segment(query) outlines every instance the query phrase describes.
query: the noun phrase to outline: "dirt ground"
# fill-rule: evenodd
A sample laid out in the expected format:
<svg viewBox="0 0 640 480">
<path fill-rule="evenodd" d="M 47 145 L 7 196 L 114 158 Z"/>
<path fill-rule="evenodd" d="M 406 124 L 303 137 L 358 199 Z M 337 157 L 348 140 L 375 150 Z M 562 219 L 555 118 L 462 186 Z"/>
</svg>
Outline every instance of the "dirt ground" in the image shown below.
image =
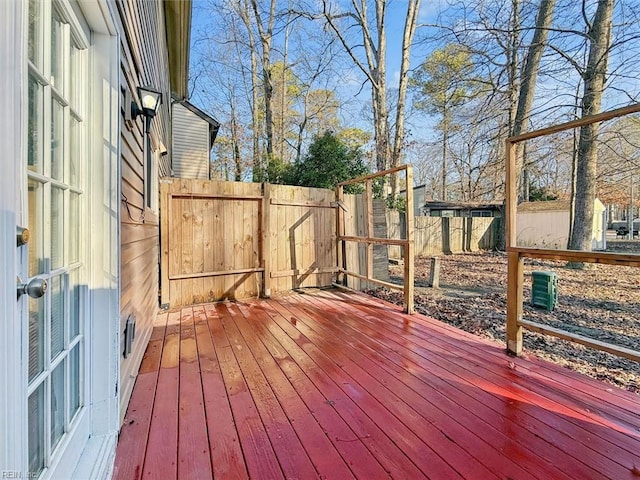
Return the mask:
<svg viewBox="0 0 640 480">
<path fill-rule="evenodd" d="M 568 268 L 566 262 L 531 260 L 525 258 L 525 276 L 523 318 L 635 350 L 640 352 L 640 271 L 633 267 L 589 264 L 588 269 L 580 270 Z M 483 252 L 468 254 L 441 256 L 440 289 L 436 290 L 428 286 L 430 258 L 416 258 L 415 273 L 416 288 L 415 303 L 418 311 L 472 333 L 504 343 L 505 339 L 507 262 L 503 252 Z M 640 394 L 640 363 L 625 359 L 553 337 L 524 330 L 524 355 L 534 355 L 628 390 Z M 530 306 L 532 271 L 554 271 L 558 277 L 558 304 L 553 312 Z M 610 241 L 608 251 L 640 253 L 640 241 Z M 367 292 L 398 304 L 402 303 L 401 293 L 376 288 Z M 401 281 L 402 267 L 392 265 L 390 271 L 393 280 Z"/>
</svg>

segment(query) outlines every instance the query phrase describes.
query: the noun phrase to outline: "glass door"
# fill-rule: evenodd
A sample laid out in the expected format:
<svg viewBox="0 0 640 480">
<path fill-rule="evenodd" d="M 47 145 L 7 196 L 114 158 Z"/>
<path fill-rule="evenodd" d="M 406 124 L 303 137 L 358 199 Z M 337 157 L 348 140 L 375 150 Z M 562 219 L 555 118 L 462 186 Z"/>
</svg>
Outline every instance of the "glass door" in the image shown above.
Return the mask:
<svg viewBox="0 0 640 480">
<path fill-rule="evenodd" d="M 48 288 L 43 298 L 28 298 L 27 334 L 24 347 L 28 354 L 28 365 L 25 373 L 28 378 L 27 404 L 28 464 L 31 478 L 38 478 L 64 455 L 66 446 L 82 421 L 88 421 L 84 415 L 85 341 L 85 326 L 86 290 L 81 287 L 85 273 L 85 255 L 82 238 L 86 233 L 83 221 L 85 209 L 85 188 L 87 76 L 87 37 L 74 13 L 55 1 L 28 0 L 28 91 L 27 154 L 25 161 L 27 184 L 26 208 L 31 236 L 28 246 L 28 281 L 35 277 L 47 280 Z"/>
</svg>

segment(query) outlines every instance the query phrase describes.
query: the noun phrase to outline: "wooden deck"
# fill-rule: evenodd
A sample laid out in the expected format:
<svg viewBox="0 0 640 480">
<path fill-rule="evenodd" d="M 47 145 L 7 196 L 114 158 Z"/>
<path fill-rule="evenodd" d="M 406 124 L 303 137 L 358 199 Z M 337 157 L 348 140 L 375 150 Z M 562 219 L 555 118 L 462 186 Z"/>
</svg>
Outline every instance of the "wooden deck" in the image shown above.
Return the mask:
<svg viewBox="0 0 640 480">
<path fill-rule="evenodd" d="M 160 316 L 144 359 L 120 435 L 114 479 L 305 479 L 452 478 L 489 479 L 640 479 L 640 397 L 540 360 L 506 357 L 503 346 L 483 340 L 422 315 L 405 316 L 398 307 L 364 295 L 318 290 L 274 299 L 193 306 Z"/>
</svg>

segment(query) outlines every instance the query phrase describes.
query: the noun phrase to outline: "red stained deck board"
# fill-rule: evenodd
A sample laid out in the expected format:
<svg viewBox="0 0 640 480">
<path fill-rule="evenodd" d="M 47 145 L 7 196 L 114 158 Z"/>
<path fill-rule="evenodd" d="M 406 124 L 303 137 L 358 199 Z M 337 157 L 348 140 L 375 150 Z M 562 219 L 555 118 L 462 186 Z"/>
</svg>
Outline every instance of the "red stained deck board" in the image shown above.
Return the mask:
<svg viewBox="0 0 640 480">
<path fill-rule="evenodd" d="M 637 395 L 566 369 L 533 357 L 526 357 L 516 358 L 510 357 L 510 361 L 528 371 L 532 377 L 541 381 L 546 388 L 560 387 L 561 391 L 567 391 L 566 385 L 574 387 L 570 392 L 576 392 L 571 397 L 573 404 L 579 399 L 590 403 L 599 402 L 603 395 L 609 398 L 616 397 L 615 408 L 609 408 L 610 403 L 602 404 L 603 411 L 615 418 L 627 419 L 634 423 L 638 418 Z M 335 291 L 327 294 L 344 303 L 357 305 L 366 309 L 374 308 L 379 316 L 379 308 L 390 312 L 392 317 L 397 318 L 403 315 L 399 307 L 379 299 L 362 294 Z M 470 340 L 476 353 L 483 351 L 499 359 L 504 357 L 504 349 L 497 346 L 495 342 L 481 338 L 467 332 L 460 331 L 460 336 Z M 417 326 L 423 325 L 429 328 L 448 329 L 452 328 L 434 319 L 421 315 L 412 318 Z"/>
<path fill-rule="evenodd" d="M 157 379 L 163 347 L 167 314 L 159 316 L 159 320 L 153 330 L 150 342 L 143 357 L 132 395 L 122 427 L 120 431 L 116 454 L 119 461 L 114 464 L 113 480 L 137 480 L 142 478 L 142 471 L 145 455 L 153 406 L 156 392 Z"/>
<path fill-rule="evenodd" d="M 277 322 L 266 322 L 267 328 L 276 336 L 288 353 L 299 365 L 304 366 L 304 370 L 314 385 L 326 399 L 326 403 L 331 406 L 350 427 L 353 432 L 353 436 L 336 438 L 336 441 L 345 443 L 361 441 L 384 468 L 395 478 L 405 478 L 418 479 L 426 477 L 403 451 L 397 447 L 385 433 L 385 426 L 381 426 L 372 421 L 349 396 L 345 394 L 339 386 L 339 372 L 337 367 L 328 371 L 317 364 L 312 355 L 308 352 L 306 348 L 317 351 L 316 347 L 294 331 L 285 335 L 281 323 Z M 279 314 L 269 308 L 267 312 L 271 318 L 278 318 Z M 264 305 L 264 302 L 258 302 L 258 306 Z"/>
<path fill-rule="evenodd" d="M 206 415 L 206 422 L 212 469 L 214 478 L 244 478 L 248 477 L 241 447 L 219 364 L 214 349 L 207 322 L 205 306 L 194 307 L 194 315 L 196 335 L 200 366 L 204 404 Z"/>
<path fill-rule="evenodd" d="M 354 331 L 340 340 L 350 347 L 344 349 L 344 354 L 369 372 L 425 420 L 418 419 L 417 424 L 430 422 L 463 450 L 463 455 L 448 447 L 440 450 L 440 455 L 459 468 L 464 465 L 471 469 L 460 472 L 467 477 L 475 473 L 487 478 L 495 474 L 501 478 L 571 478 L 550 466 L 545 465 L 541 468 L 538 455 L 522 446 L 510 441 L 508 437 L 501 434 L 491 436 L 492 427 L 479 417 L 470 414 L 464 415 L 467 411 L 452 402 L 446 403 L 446 397 L 431 389 L 426 384 L 419 382 L 409 382 L 410 387 L 401 381 L 404 371 L 390 372 L 387 367 L 389 360 L 379 354 L 376 358 L 376 350 L 358 337 L 365 337 Z M 296 315 L 320 334 L 328 328 L 338 336 L 340 327 L 331 320 L 336 317 L 324 307 L 323 312 L 327 321 L 320 323 L 316 322 L 313 316 L 303 312 L 294 305 L 288 305 L 291 312 Z M 482 464 L 482 468 L 478 468 L 468 459 L 463 462 L 469 451 Z M 482 474 L 485 465 L 491 465 L 491 472 Z M 317 306 L 316 299 L 305 297 L 306 301 Z M 508 449 L 510 454 L 507 458 L 502 452 Z M 399 418 L 408 417 L 400 413 Z M 455 411 L 455 418 L 450 414 Z"/>
<path fill-rule="evenodd" d="M 377 361 L 385 371 L 380 373 L 381 378 L 386 378 L 388 382 L 395 383 L 404 398 L 415 398 L 417 394 L 449 416 L 451 412 L 456 412 L 454 420 L 468 427 L 473 426 L 471 430 L 493 444 L 502 452 L 508 452 L 510 457 L 515 459 L 532 473 L 542 478 L 561 478 L 564 474 L 573 477 L 588 478 L 594 475 L 594 471 L 571 457 L 560 455 L 558 449 L 544 440 L 539 434 L 533 434 L 511 419 L 504 417 L 505 408 L 509 408 L 509 404 L 486 395 L 477 395 L 483 391 L 456 381 L 446 382 L 451 373 L 432 363 L 426 365 L 422 368 L 387 358 L 389 349 L 381 349 L 379 344 L 365 335 L 360 335 L 357 345 L 365 357 L 362 362 L 367 362 L 369 358 Z M 532 458 L 531 454 L 538 455 L 549 463 L 540 465 L 540 458 Z M 494 411 L 487 405 L 493 402 L 497 406 Z M 529 453 L 524 456 L 520 455 L 523 449 Z M 363 332 L 367 329 L 360 324 L 359 328 Z M 399 386 L 395 380 L 403 382 Z M 350 339 L 351 333 L 345 332 Z M 540 429 L 540 434 L 546 430 Z"/>
<path fill-rule="evenodd" d="M 319 474 L 323 478 L 340 478 L 345 479 L 354 478 L 353 474 L 336 449 L 291 384 L 260 340 L 250 323 L 251 314 L 247 310 L 244 305 L 238 305 L 238 309 L 242 313 L 242 317 L 234 316 L 236 326 L 261 369 L 278 400 L 283 410 Z"/>
<path fill-rule="evenodd" d="M 638 462 L 636 452 L 640 451 L 632 446 L 635 440 L 613 429 L 600 426 L 593 420 L 583 415 L 579 418 L 575 418 L 579 414 L 565 401 L 554 402 L 544 397 L 544 389 L 536 395 L 511 380 L 514 375 L 513 369 L 497 367 L 501 363 L 506 362 L 501 357 L 499 362 L 494 359 L 479 358 L 477 362 L 470 361 L 462 357 L 456 357 L 453 362 L 444 365 L 448 370 L 472 381 L 486 379 L 486 388 L 509 395 L 517 402 L 518 410 L 511 413 L 518 416 L 518 421 L 528 427 L 541 419 L 546 425 L 536 433 L 551 438 L 554 444 L 559 444 L 572 451 L 577 458 L 588 458 L 591 465 L 614 478 L 631 477 L 630 473 Z M 448 353 L 458 344 L 453 340 L 439 349 L 433 346 L 447 337 L 438 334 L 431 339 L 431 345 L 427 351 L 418 346 L 413 349 L 424 354 L 417 362 L 424 361 L 427 354 L 438 353 L 434 358 L 439 359 L 447 358 Z M 461 350 L 466 348 L 471 357 L 475 355 L 473 349 L 461 345 Z M 365 324 L 369 320 L 365 317 L 361 317 Z M 553 392 L 549 392 L 549 396 L 553 397 Z"/>
<path fill-rule="evenodd" d="M 242 315 L 231 305 L 221 305 L 218 310 L 224 330 L 234 351 L 239 353 L 236 357 L 241 370 L 277 457 L 285 477 L 290 478 L 318 478 L 318 474 L 278 401 L 275 395 L 243 338 L 240 334 L 235 323 L 239 317 L 243 319 Z"/>
<path fill-rule="evenodd" d="M 385 405 L 389 406 L 390 402 L 385 399 L 385 404 L 369 393 L 361 383 L 367 380 L 362 378 L 353 378 L 345 371 L 344 366 L 333 362 L 331 355 L 339 353 L 332 350 L 330 341 L 320 341 L 317 345 L 299 330 L 299 326 L 294 327 L 287 319 L 280 314 L 272 317 L 280 327 L 288 333 L 318 365 L 321 369 L 330 374 L 341 390 L 340 397 L 350 399 L 371 421 L 382 429 L 391 442 L 399 447 L 420 470 L 424 476 L 433 476 L 433 478 L 462 478 L 459 473 L 434 452 L 433 448 L 437 448 L 443 444 L 447 447 L 455 449 L 455 445 L 442 434 L 435 436 L 428 434 L 433 443 L 429 445 L 389 411 Z M 492 473 L 486 472 L 491 479 Z M 475 466 L 482 468 L 479 464 Z"/>
<path fill-rule="evenodd" d="M 118 447 L 113 478 L 311 478 L 362 479 L 397 478 L 524 478 L 553 479 L 587 478 L 636 479 L 640 468 L 640 399 L 541 360 L 507 357 L 500 346 L 421 315 L 406 316 L 397 306 L 359 294 L 313 290 L 307 295 L 292 295 L 274 299 L 189 307 L 158 318 L 168 320 L 168 328 L 154 331 L 142 364 L 128 411 Z"/>
<path fill-rule="evenodd" d="M 557 458 L 558 450 L 546 442 L 538 435 L 532 434 L 518 424 L 504 417 L 505 403 L 497 400 L 498 407 L 495 412 L 486 406 L 486 398 L 478 400 L 474 396 L 473 387 L 463 385 L 459 382 L 448 383 L 444 380 L 451 376 L 450 372 L 430 363 L 426 369 L 421 369 L 417 364 L 412 366 L 396 358 L 390 359 L 385 356 L 391 351 L 387 348 L 380 348 L 380 344 L 370 339 L 368 335 L 359 335 L 354 327 L 352 332 L 346 331 L 342 333 L 351 342 L 353 338 L 358 352 L 349 353 L 360 359 L 361 364 L 370 365 L 374 359 L 380 368 L 377 375 L 397 391 L 419 411 L 425 416 L 437 419 L 439 426 L 449 434 L 452 427 L 458 422 L 468 429 L 470 438 L 478 438 L 480 448 L 469 449 L 475 453 L 481 450 L 482 441 L 490 442 L 500 453 L 509 452 L 509 456 L 532 474 L 541 478 L 560 478 L 564 475 L 573 476 L 578 473 L 587 478 L 596 473 L 579 462 L 566 457 Z M 324 311 L 327 318 L 331 320 L 332 316 L 325 307 Z M 539 456 L 551 463 L 541 465 Z M 367 328 L 360 323 L 359 328 L 364 332 Z M 430 407 L 421 405 L 421 397 Z M 510 437 L 517 433 L 517 440 Z M 464 431 L 457 430 L 460 434 L 464 435 Z M 455 416 L 451 416 L 451 412 L 455 412 Z M 466 442 L 471 441 L 463 437 Z"/>
<path fill-rule="evenodd" d="M 215 309 L 207 310 L 208 323 L 233 414 L 242 447 L 247 469 L 251 478 L 272 479 L 283 479 L 283 474 L 265 428 L 236 358 L 232 346 L 228 340 L 219 317 L 219 311 L 220 305 L 215 305 Z"/>
<path fill-rule="evenodd" d="M 277 364 L 283 374 L 304 403 L 309 412 L 318 423 L 322 433 L 322 439 L 311 439 L 317 443 L 323 443 L 326 437 L 332 443 L 344 462 L 357 478 L 370 479 L 390 478 L 388 474 L 353 431 L 345 420 L 341 418 L 329 400 L 318 389 L 305 372 L 316 367 L 310 359 L 305 361 L 303 353 L 295 360 L 281 343 L 287 344 L 287 339 L 292 349 L 299 348 L 289 339 L 280 335 L 273 335 L 265 325 L 271 318 L 261 309 L 247 310 L 247 305 L 240 306 L 247 320 L 243 333 L 247 330 L 260 339 L 264 347 L 265 357 L 260 358 L 261 363 L 268 363 L 270 357 L 273 363 Z M 314 446 L 308 446 L 307 436 L 315 434 L 313 428 L 306 428 L 300 436 L 313 459 Z M 321 474 L 326 471 L 324 467 L 318 466 Z M 328 454 L 326 462 L 332 460 Z M 331 477 L 326 478 L 349 478 L 347 477 Z"/>
<path fill-rule="evenodd" d="M 180 324 L 180 312 L 174 312 L 169 314 L 157 383 L 155 400 L 153 404 L 153 410 L 143 471 L 144 478 L 154 479 L 161 478 L 169 480 L 177 478 L 178 424 L 178 396 L 179 374 Z"/>
<path fill-rule="evenodd" d="M 181 312 L 180 331 L 180 372 L 179 395 L 178 461 L 178 479 L 185 479 L 192 478 L 197 479 L 212 478 L 212 472 L 206 422 L 198 353 L 195 334 L 192 308 L 183 308 Z"/>
<path fill-rule="evenodd" d="M 617 408 L 617 402 L 601 402 L 600 398 L 608 396 L 604 393 L 597 397 L 586 397 L 580 390 L 580 384 L 567 382 L 563 385 L 555 383 L 551 386 L 538 380 L 538 376 L 531 378 L 528 371 L 520 371 L 516 368 L 504 368 L 511 363 L 516 364 L 509 358 L 495 351 L 489 356 L 484 355 L 468 345 L 468 342 L 458 342 L 449 335 L 437 335 L 432 343 L 441 345 L 444 350 L 458 348 L 468 354 L 460 362 L 470 362 L 463 366 L 467 368 L 481 364 L 484 366 L 477 373 L 486 377 L 486 371 L 500 376 L 503 380 L 496 382 L 490 377 L 489 381 L 501 388 L 505 381 L 510 388 L 509 393 L 524 402 L 542 407 L 550 411 L 563 413 L 566 419 L 580 427 L 594 425 L 590 432 L 598 438 L 600 432 L 606 432 L 606 440 L 616 440 L 615 449 L 621 448 L 631 455 L 640 450 L 640 432 L 633 427 L 640 419 L 638 414 L 633 415 L 625 410 Z M 439 332 L 447 333 L 447 327 L 432 319 L 432 326 Z M 599 451 L 606 447 L 606 443 L 595 446 L 590 438 L 589 444 Z M 549 373 L 562 367 L 549 365 Z M 427 317 L 416 317 L 418 322 L 422 320 L 429 321 Z M 590 379 L 583 379 L 582 383 L 589 381 L 593 384 L 598 382 Z M 574 379 L 583 377 L 573 374 Z M 358 309 L 366 309 L 369 307 L 361 306 Z M 513 359 L 522 363 L 522 359 Z M 475 373 L 474 367 L 469 370 Z M 428 340 L 428 334 L 423 339 Z M 605 416 L 602 411 L 608 412 Z"/>
</svg>

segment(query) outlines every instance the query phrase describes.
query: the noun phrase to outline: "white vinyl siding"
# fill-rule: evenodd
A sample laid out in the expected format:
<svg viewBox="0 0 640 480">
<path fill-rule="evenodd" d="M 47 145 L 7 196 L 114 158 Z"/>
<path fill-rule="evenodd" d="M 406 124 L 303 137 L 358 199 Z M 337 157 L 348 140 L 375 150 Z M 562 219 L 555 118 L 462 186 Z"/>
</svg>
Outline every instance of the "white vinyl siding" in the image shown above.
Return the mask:
<svg viewBox="0 0 640 480">
<path fill-rule="evenodd" d="M 174 177 L 196 179 L 209 179 L 209 144 L 210 138 L 209 123 L 177 102 L 173 107 L 173 147 L 172 164 Z"/>
</svg>

